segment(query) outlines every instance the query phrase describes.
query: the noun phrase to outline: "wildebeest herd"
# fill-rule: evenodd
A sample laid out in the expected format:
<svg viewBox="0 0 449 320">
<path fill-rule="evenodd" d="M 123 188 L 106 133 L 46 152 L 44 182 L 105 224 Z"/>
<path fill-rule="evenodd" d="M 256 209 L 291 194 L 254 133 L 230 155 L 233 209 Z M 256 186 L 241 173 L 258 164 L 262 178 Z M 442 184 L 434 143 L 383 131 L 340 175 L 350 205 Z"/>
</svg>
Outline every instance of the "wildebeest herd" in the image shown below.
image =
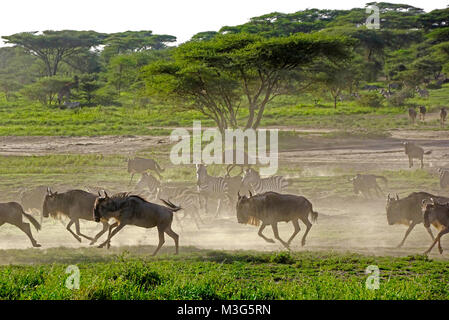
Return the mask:
<svg viewBox="0 0 449 320">
<path fill-rule="evenodd" d="M 161 179 L 163 170 L 153 159 L 137 158 L 128 160 L 128 171 L 132 176 L 137 173 L 141 174 L 141 178 L 131 192 L 118 192 L 111 194 L 100 188 L 87 188 L 87 191 L 78 189 L 61 192 L 52 191 L 50 187 L 40 186 L 30 190 L 23 190 L 20 195 L 20 202 L 0 203 L 0 226 L 6 223 L 15 225 L 27 235 L 34 247 L 40 247 L 31 232 L 30 224 L 23 221 L 25 217 L 37 230 L 41 229 L 42 218 L 68 218 L 66 228 L 79 243 L 84 238 L 90 241 L 90 245 L 95 244 L 103 234 L 107 233 L 107 239 L 98 246 L 110 248 L 111 239 L 127 225 L 145 228 L 157 228 L 160 242 L 152 255 L 156 254 L 165 242 L 165 234 L 174 240 L 177 254 L 179 243 L 179 235 L 172 230 L 173 219 L 177 220 L 182 229 L 181 220 L 176 212 L 184 210 L 184 218 L 189 217 L 195 222 L 197 228 L 201 228 L 202 221 L 200 211 L 207 212 L 212 199 L 217 202 L 215 216 L 219 215 L 223 207 L 236 215 L 238 223 L 259 226 L 258 235 L 270 243 L 275 243 L 273 239 L 268 238 L 262 233 L 266 226 L 271 226 L 275 239 L 288 249 L 295 236 L 300 232 L 299 220 L 307 227 L 300 242 L 303 247 L 306 242 L 306 237 L 318 216 L 310 201 L 302 196 L 283 193 L 288 184 L 283 176 L 261 177 L 255 168 L 240 166 L 240 174 L 231 177 L 230 171 L 236 166 L 228 166 L 224 177 L 209 176 L 206 165 L 200 164 L 196 165 L 197 184 L 191 188 L 179 187 L 163 183 L 148 172 L 153 170 Z M 413 228 L 418 224 L 423 223 L 433 242 L 427 253 L 438 243 L 440 254 L 442 250 L 440 242 L 441 236 L 449 231 L 449 198 L 439 196 L 424 192 L 415 192 L 404 198 L 387 196 L 386 209 L 387 221 L 389 225 L 402 224 L 409 226 L 399 246 L 402 246 Z M 389 181 L 383 176 L 363 174 L 358 174 L 350 179 L 355 194 L 361 194 L 366 198 L 372 198 L 372 190 L 379 196 L 385 196 L 377 181 L 381 179 L 386 187 Z M 423 168 L 423 155 L 431 153 L 410 142 L 405 142 L 404 151 L 413 167 L 413 159 L 419 159 Z M 84 235 L 80 229 L 80 220 L 93 221 L 102 224 L 102 230 L 94 236 Z M 293 233 L 286 242 L 279 235 L 277 222 L 291 222 L 294 228 Z M 440 185 L 443 189 L 449 186 L 449 170 L 439 169 Z M 29 212 L 41 211 L 41 223 L 25 210 Z M 429 225 L 434 226 L 439 232 L 435 239 Z"/>
</svg>

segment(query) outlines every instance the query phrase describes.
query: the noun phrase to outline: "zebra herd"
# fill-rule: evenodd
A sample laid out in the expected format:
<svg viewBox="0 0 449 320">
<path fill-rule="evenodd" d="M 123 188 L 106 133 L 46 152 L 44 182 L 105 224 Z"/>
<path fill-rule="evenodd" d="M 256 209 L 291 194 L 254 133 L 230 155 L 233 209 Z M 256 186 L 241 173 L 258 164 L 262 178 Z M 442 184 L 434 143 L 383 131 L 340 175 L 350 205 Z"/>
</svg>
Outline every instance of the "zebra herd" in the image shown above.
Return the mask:
<svg viewBox="0 0 449 320">
<path fill-rule="evenodd" d="M 199 211 L 209 212 L 210 202 L 217 201 L 217 206 L 215 210 L 215 216 L 218 216 L 223 209 L 230 209 L 234 208 L 237 201 L 237 195 L 239 192 L 243 194 L 250 192 L 254 194 L 258 194 L 270 191 L 282 193 L 288 185 L 285 178 L 281 176 L 275 176 L 264 178 L 261 177 L 257 170 L 252 168 L 242 169 L 240 173 L 234 176 L 230 176 L 230 167 L 224 176 L 213 176 L 208 173 L 206 164 L 196 164 L 196 187 L 192 186 L 188 187 L 171 186 L 170 184 L 164 184 L 152 175 L 144 172 L 135 187 L 135 191 L 142 193 L 143 191 L 148 200 L 168 199 L 174 203 L 181 203 L 186 215 L 191 215 L 197 225 L 201 220 L 198 214 Z"/>
</svg>

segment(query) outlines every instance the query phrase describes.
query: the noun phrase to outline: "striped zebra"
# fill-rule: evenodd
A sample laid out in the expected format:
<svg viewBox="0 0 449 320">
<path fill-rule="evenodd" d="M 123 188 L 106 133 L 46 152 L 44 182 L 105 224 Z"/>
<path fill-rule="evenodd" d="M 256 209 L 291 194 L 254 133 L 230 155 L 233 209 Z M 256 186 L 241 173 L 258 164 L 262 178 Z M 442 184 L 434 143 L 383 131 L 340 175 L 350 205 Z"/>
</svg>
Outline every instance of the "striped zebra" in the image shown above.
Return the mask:
<svg viewBox="0 0 449 320">
<path fill-rule="evenodd" d="M 253 193 L 258 194 L 270 191 L 282 193 L 283 189 L 288 186 L 288 183 L 283 176 L 274 176 L 262 179 L 257 171 L 251 168 L 245 170 L 245 173 L 242 182 L 243 185 L 253 190 Z"/>
<path fill-rule="evenodd" d="M 202 199 L 201 200 L 205 202 L 205 209 L 207 213 L 209 207 L 207 206 L 209 198 L 218 198 L 218 203 L 216 211 L 216 216 L 220 212 L 222 200 L 226 201 L 230 208 L 231 200 L 229 194 L 229 190 L 227 180 L 223 177 L 218 177 L 210 176 L 207 172 L 207 167 L 202 164 L 196 164 L 197 173 L 197 188 L 200 195 Z"/>
<path fill-rule="evenodd" d="M 449 187 L 449 169 L 439 168 L 438 170 L 440 182 L 440 185 L 441 189 L 444 189 Z"/>
<path fill-rule="evenodd" d="M 150 195 L 146 197 L 149 201 L 157 199 L 157 194 L 159 189 L 161 185 L 161 182 L 156 178 L 152 175 L 144 172 L 135 187 L 135 190 L 140 192 L 145 191 L 149 193 L 149 194 Z"/>
<path fill-rule="evenodd" d="M 200 211 L 200 206 L 199 193 L 195 190 L 183 187 L 174 187 L 162 186 L 158 188 L 157 199 L 166 199 L 172 202 L 174 201 L 180 206 L 181 206 L 184 212 L 183 221 L 188 215 L 192 218 L 198 229 L 200 229 L 200 223 L 203 223 L 199 213 Z M 179 224 L 182 220 L 178 220 Z"/>
</svg>

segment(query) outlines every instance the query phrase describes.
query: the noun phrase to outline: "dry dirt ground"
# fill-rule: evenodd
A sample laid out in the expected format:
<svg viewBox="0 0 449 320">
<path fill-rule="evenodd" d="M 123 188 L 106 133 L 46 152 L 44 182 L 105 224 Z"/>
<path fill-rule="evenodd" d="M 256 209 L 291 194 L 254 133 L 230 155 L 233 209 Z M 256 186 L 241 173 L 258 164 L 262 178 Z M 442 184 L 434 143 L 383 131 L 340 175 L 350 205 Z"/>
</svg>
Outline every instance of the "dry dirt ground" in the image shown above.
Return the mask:
<svg viewBox="0 0 449 320">
<path fill-rule="evenodd" d="M 395 248 L 402 238 L 406 229 L 405 225 L 388 226 L 385 213 L 385 199 L 364 200 L 360 198 L 351 202 L 330 198 L 313 204 L 319 213 L 318 221 L 312 228 L 308 236 L 306 246 L 301 248 L 300 243 L 305 227 L 301 224 L 301 231 L 293 242 L 291 250 L 323 250 L 346 251 L 369 254 L 402 256 L 422 253 L 430 244 L 430 238 L 422 225 L 418 225 L 411 233 L 403 248 Z M 319 174 L 326 175 L 326 168 L 349 167 L 362 170 L 375 169 L 408 169 L 408 161 L 403 152 L 401 143 L 406 140 L 414 141 L 433 153 L 425 157 L 425 168 L 435 168 L 449 165 L 449 132 L 439 132 L 393 131 L 388 139 L 340 139 L 319 137 L 308 131 L 304 138 L 299 138 L 285 150 L 279 150 L 282 166 L 292 162 L 299 163 L 309 168 L 311 174 Z M 131 153 L 157 145 L 169 143 L 166 137 L 118 136 L 109 137 L 0 137 L 0 155 L 37 155 L 59 153 L 89 154 L 94 153 Z M 180 234 L 180 246 L 195 246 L 200 248 L 217 249 L 266 250 L 271 251 L 284 250 L 279 243 L 273 244 L 267 243 L 257 235 L 257 227 L 237 224 L 235 216 L 223 214 L 217 218 L 210 216 L 202 216 L 205 222 L 199 230 L 187 219 L 181 226 L 175 222 L 173 229 Z M 80 244 L 68 233 L 61 222 L 45 220 L 41 232 L 32 231 L 44 248 L 38 249 L 45 253 L 45 248 L 64 246 L 71 247 L 88 246 L 87 239 Z M 134 227 L 126 227 L 112 242 L 112 246 L 127 245 L 157 245 L 157 233 L 155 229 L 147 230 Z M 31 247 L 24 234 L 11 226 L 6 225 L 1 228 L 0 241 L 2 249 L 17 249 Z M 293 230 L 292 224 L 280 223 L 280 235 L 285 241 L 289 238 Z M 440 256 L 435 249 L 431 256 L 449 260 L 449 236 L 441 242 L 447 250 Z M 87 222 L 82 224 L 82 230 L 91 235 L 99 231 L 100 226 Z M 264 234 L 269 237 L 274 237 L 270 228 L 266 228 Z M 166 237 L 166 246 L 173 246 L 172 238 Z"/>
</svg>

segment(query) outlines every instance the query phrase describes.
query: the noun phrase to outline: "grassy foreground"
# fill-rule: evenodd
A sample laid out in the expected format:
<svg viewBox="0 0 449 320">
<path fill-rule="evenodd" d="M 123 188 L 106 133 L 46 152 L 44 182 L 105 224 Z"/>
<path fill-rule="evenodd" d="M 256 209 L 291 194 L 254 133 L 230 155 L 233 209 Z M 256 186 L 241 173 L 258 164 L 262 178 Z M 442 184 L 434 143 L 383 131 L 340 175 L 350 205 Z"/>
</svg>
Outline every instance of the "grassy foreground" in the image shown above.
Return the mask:
<svg viewBox="0 0 449 320">
<path fill-rule="evenodd" d="M 423 256 L 412 256 L 399 258 L 365 256 L 354 254 L 340 254 L 325 252 L 278 253 L 239 251 L 232 252 L 201 250 L 186 247 L 179 256 L 170 255 L 174 248 L 167 248 L 162 255 L 153 258 L 134 252 L 119 253 L 123 248 L 108 254 L 100 253 L 99 249 L 70 249 L 58 248 L 45 250 L 18 250 L 0 251 L 1 260 L 13 256 L 23 263 L 38 262 L 34 265 L 13 265 L 0 267 L 0 299 L 447 299 L 449 295 L 449 265 L 448 261 L 430 260 Z M 80 271 L 80 290 L 70 290 L 65 287 L 65 282 L 69 275 L 65 273 L 67 266 L 75 263 Z M 365 283 L 368 276 L 365 271 L 370 264 L 380 268 L 380 289 L 368 290 Z M 147 248 L 143 251 L 150 252 L 152 248 Z M 130 247 L 131 252 L 137 250 Z"/>
</svg>

